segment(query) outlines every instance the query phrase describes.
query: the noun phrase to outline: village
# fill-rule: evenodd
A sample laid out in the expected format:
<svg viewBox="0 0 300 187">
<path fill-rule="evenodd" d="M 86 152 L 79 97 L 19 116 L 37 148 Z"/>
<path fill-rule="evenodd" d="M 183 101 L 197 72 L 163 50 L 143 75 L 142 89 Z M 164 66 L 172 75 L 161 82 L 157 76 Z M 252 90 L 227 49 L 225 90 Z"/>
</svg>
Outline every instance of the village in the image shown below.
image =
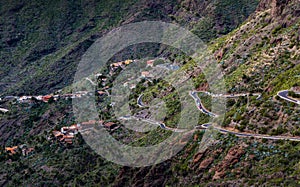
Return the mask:
<svg viewBox="0 0 300 187">
<path fill-rule="evenodd" d="M 68 126 L 62 127 L 59 132 L 59 130 L 56 130 L 52 131 L 53 136 L 60 142 L 63 143 L 70 145 L 73 144 L 73 141 L 76 135 L 80 132 L 82 132 L 92 128 L 96 125 L 101 126 L 112 132 L 113 131 L 119 128 L 118 124 L 114 122 L 104 122 L 103 120 L 99 121 L 94 120 L 90 120 L 86 122 L 77 123 L 67 127 Z M 98 95 L 101 96 L 105 95 L 109 95 L 109 91 L 108 91 L 111 87 L 107 86 L 108 78 L 107 76 L 100 74 L 96 74 L 95 76 L 100 83 L 103 89 L 97 91 Z M 120 68 L 124 69 L 125 67 L 133 62 L 136 62 L 133 60 L 126 60 L 120 62 L 112 63 L 110 66 L 110 70 L 109 75 L 114 75 L 117 69 Z M 151 76 L 150 72 L 146 71 L 141 72 L 141 78 L 146 78 L 151 77 Z M 153 68 L 154 60 L 148 60 L 147 62 L 146 60 L 146 65 Z M 135 88 L 136 85 L 125 82 L 124 85 L 125 87 L 128 86 L 132 89 Z"/>
<path fill-rule="evenodd" d="M 68 145 L 72 145 L 77 134 L 92 128 L 96 125 L 103 127 L 112 132 L 120 127 L 116 122 L 105 122 L 102 120 L 98 121 L 94 120 L 90 120 L 88 121 L 79 123 L 68 126 L 64 126 L 59 130 L 53 130 L 50 136 L 47 138 L 49 141 L 56 140 L 63 144 Z M 85 91 L 79 91 L 75 93 L 58 94 L 54 94 L 35 96 L 7 96 L 3 98 L 0 98 L 0 100 L 15 100 L 20 104 L 24 103 L 31 104 L 34 100 L 41 101 L 47 104 L 50 100 L 55 101 L 62 99 L 71 99 L 80 98 L 89 94 L 89 92 Z M 24 156 L 28 156 L 34 152 L 34 148 L 23 145 L 19 145 L 21 146 L 5 147 L 5 151 L 10 155 L 13 155 L 19 152 Z M 95 76 L 100 83 L 102 90 L 97 90 L 98 96 L 110 95 L 109 91 L 110 87 L 107 85 L 109 78 L 106 76 L 99 73 L 95 75 Z M 109 71 L 109 75 L 113 76 L 118 68 L 122 68 L 123 69 L 127 66 L 136 61 L 137 60 L 126 60 L 121 62 L 111 63 Z M 171 64 L 160 64 L 156 66 L 158 67 L 171 70 L 175 70 L 179 69 L 179 66 Z M 142 71 L 139 77 L 146 79 L 154 77 L 149 71 Z M 155 60 L 146 60 L 146 67 L 154 67 Z M 128 82 L 123 83 L 124 87 L 128 87 L 133 90 L 136 86 L 135 84 L 131 84 Z M 4 113 L 8 112 L 9 110 L 1 108 L 1 111 Z"/>
<path fill-rule="evenodd" d="M 106 129 L 110 132 L 112 132 L 121 126 L 116 122 L 100 120 L 101 121 L 93 120 L 83 122 L 77 123 L 70 126 L 64 126 L 57 130 L 53 130 L 48 138 L 47 136 L 48 141 L 57 141 L 65 145 L 72 145 L 78 133 L 87 131 L 95 127 L 102 127 Z M 8 96 L 0 100 L 7 99 L 7 100 L 14 99 L 19 103 L 30 103 L 34 100 L 41 101 L 47 103 L 51 100 L 56 101 L 60 99 L 71 99 L 80 98 L 86 95 L 89 95 L 89 92 L 85 91 L 79 91 L 75 93 L 65 94 L 52 94 L 41 96 L 23 96 L 19 97 L 13 96 Z M 24 156 L 28 156 L 34 153 L 34 148 L 28 146 L 24 144 L 24 145 L 15 146 L 11 147 L 5 147 L 5 151 L 10 155 L 14 155 L 20 153 Z M 99 96 L 109 95 L 110 86 L 108 86 L 109 79 L 110 77 L 100 74 L 96 74 L 95 76 L 97 79 L 97 83 L 99 82 L 101 86 L 101 90 L 96 90 Z M 133 62 L 137 62 L 134 60 L 126 60 L 124 61 L 110 64 L 109 76 L 110 75 L 112 76 L 116 74 L 118 68 L 124 68 Z M 178 70 L 179 66 L 175 64 L 166 63 L 168 64 L 160 64 L 156 65 L 157 67 L 168 70 Z M 150 80 L 153 76 L 150 71 L 142 71 L 139 78 Z M 130 83 L 130 77 L 127 82 L 123 83 L 123 87 L 128 87 L 133 90 L 137 85 Z M 146 67 L 154 67 L 155 60 L 146 60 Z M 136 115 L 142 119 L 146 119 L 148 114 L 142 111 Z M 284 95 L 288 91 L 284 91 L 281 95 L 278 93 L 279 96 L 283 97 L 283 99 L 288 99 L 293 100 Z M 0 108 L 2 112 L 6 113 L 9 110 Z M 299 89 L 294 88 L 295 93 L 299 93 Z M 93 81 L 89 79 L 90 82 Z"/>
<path fill-rule="evenodd" d="M 5 147 L 5 151 L 10 155 L 14 155 L 18 153 L 22 153 L 23 156 L 27 156 L 31 155 L 34 151 L 34 148 L 32 147 L 27 147 L 27 145 L 26 144 L 22 144 L 24 145 L 9 147 Z"/>
<path fill-rule="evenodd" d="M 10 96 L 0 97 L 0 101 L 6 101 L 15 100 L 19 103 L 27 103 L 29 104 L 34 102 L 34 100 L 41 101 L 46 103 L 52 100 L 56 101 L 60 99 L 71 99 L 80 98 L 88 94 L 90 94 L 86 91 L 79 91 L 75 93 L 57 94 L 53 94 L 34 96 Z M 113 76 L 115 74 L 117 69 L 119 68 L 123 69 L 130 64 L 134 62 L 137 62 L 137 60 L 127 60 L 123 61 L 110 64 L 109 76 Z M 104 95 L 105 94 L 109 95 L 108 89 L 111 89 L 106 85 L 108 81 L 108 77 L 104 75 L 100 74 L 96 74 L 95 77 L 102 83 L 100 83 L 103 87 L 103 89 L 96 92 L 100 95 Z M 168 63 L 167 63 L 165 64 L 158 64 L 157 67 L 169 70 L 178 70 L 180 66 Z M 153 78 L 153 75 L 148 71 L 142 71 L 140 77 L 143 78 Z M 146 67 L 154 67 L 154 64 L 155 60 L 151 59 L 153 60 L 147 60 L 146 63 Z M 130 84 L 126 81 L 124 84 L 125 87 L 129 86 L 131 90 L 132 89 L 137 85 Z M 2 113 L 3 112 L 8 112 L 8 110 L 6 109 L 1 108 Z M 159 59 L 162 60 L 166 60 L 164 59 Z M 90 80 L 89 78 L 86 80 Z M 96 85 L 95 83 L 92 84 Z M 61 89 L 60 91 L 57 92 L 61 92 Z"/>
<path fill-rule="evenodd" d="M 6 96 L 2 98 L 0 98 L 0 100 L 15 100 L 19 103 L 31 103 L 35 100 L 40 101 L 47 103 L 48 102 L 52 99 L 54 100 L 52 101 L 57 101 L 59 99 L 67 99 L 72 98 L 70 99 L 76 98 L 80 98 L 83 96 L 88 94 L 89 93 L 85 91 L 81 91 L 81 92 L 66 94 L 60 94 L 62 95 L 55 94 L 57 95 L 51 94 L 47 95 L 31 96 Z"/>
<path fill-rule="evenodd" d="M 69 145 L 73 144 L 73 141 L 76 135 L 80 132 L 82 132 L 90 129 L 94 127 L 95 125 L 104 127 L 105 128 L 110 131 L 113 131 L 120 127 L 116 123 L 112 122 L 108 122 L 92 120 L 88 120 L 90 121 L 74 124 L 75 125 L 61 127 L 60 131 L 58 130 L 53 130 L 52 133 L 53 135 L 59 142 L 69 144 Z M 51 140 L 52 138 L 50 137 L 47 139 Z"/>
</svg>

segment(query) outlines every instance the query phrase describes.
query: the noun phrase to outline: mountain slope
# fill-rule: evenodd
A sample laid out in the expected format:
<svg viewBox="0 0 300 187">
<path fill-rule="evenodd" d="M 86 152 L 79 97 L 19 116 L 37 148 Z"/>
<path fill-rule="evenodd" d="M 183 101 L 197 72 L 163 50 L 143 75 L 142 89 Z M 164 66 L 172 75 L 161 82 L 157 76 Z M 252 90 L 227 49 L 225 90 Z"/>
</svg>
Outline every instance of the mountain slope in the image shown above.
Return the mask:
<svg viewBox="0 0 300 187">
<path fill-rule="evenodd" d="M 226 75 L 226 80 L 229 92 L 234 93 L 252 92 L 253 93 L 263 93 L 263 98 L 259 101 L 254 99 L 250 101 L 250 105 L 246 108 L 245 104 L 234 108 L 227 115 L 227 122 L 225 125 L 257 133 L 282 134 L 291 135 L 300 132 L 298 119 L 299 113 L 297 107 L 290 103 L 287 104 L 279 99 L 274 98 L 278 91 L 291 89 L 293 87 L 299 86 L 300 79 L 299 75 L 300 71 L 300 32 L 299 28 L 300 24 L 300 4 L 296 1 L 287 1 L 274 0 L 270 1 L 261 1 L 256 12 L 244 23 L 237 29 L 228 35 L 219 39 L 210 47 L 216 58 L 222 66 Z M 242 127 L 235 124 L 244 124 Z M 281 106 L 285 103 L 286 107 Z M 238 111 L 239 115 L 234 114 Z"/>
<path fill-rule="evenodd" d="M 88 47 L 99 37 L 116 27 L 128 23 L 146 20 L 157 20 L 178 23 L 186 27 L 191 29 L 204 40 L 208 41 L 220 35 L 225 34 L 235 28 L 253 12 L 257 4 L 257 0 L 222 1 L 220 0 L 201 1 L 187 0 L 178 2 L 169 0 L 146 1 L 128 0 L 125 1 L 113 0 L 107 2 L 94 0 L 82 2 L 74 1 L 53 1 L 49 2 L 31 1 L 1 1 L 0 8 L 1 7 L 0 17 L 2 29 L 0 31 L 1 40 L 0 53 L 0 61 L 1 65 L 0 70 L 0 90 L 2 95 L 5 93 L 24 95 L 22 94 L 46 94 L 62 88 L 72 83 L 77 64 Z"/>
<path fill-rule="evenodd" d="M 29 185 L 46 186 L 76 185 L 81 186 L 221 186 L 299 186 L 300 177 L 300 142 L 266 140 L 247 138 L 239 138 L 232 135 L 223 135 L 209 128 L 205 135 L 202 130 L 195 132 L 192 138 L 181 152 L 163 163 L 148 167 L 137 168 L 123 167 L 107 161 L 98 155 L 85 143 L 80 134 L 76 136 L 73 145 L 64 145 L 52 136 L 53 129 L 59 130 L 63 126 L 68 126 L 74 123 L 71 101 L 62 100 L 56 103 L 49 103 L 35 102 L 31 105 L 14 105 L 9 102 L 3 104 L 13 112 L 6 114 L 0 114 L 1 145 L 0 150 L 0 185 L 15 186 Z M 234 102 L 227 114 L 224 126 L 229 126 L 249 132 L 270 133 L 292 135 L 294 130 L 299 130 L 299 119 L 296 106 L 273 97 L 276 92 L 296 85 L 300 80 L 293 76 L 299 74 L 299 8 L 298 1 L 263 0 L 253 14 L 237 29 L 222 37 L 211 41 L 209 48 L 223 67 L 226 74 L 226 81 L 231 93 L 248 92 L 259 92 L 263 93 L 261 101 L 252 96 L 248 108 L 244 98 Z M 42 67 L 34 67 L 39 60 L 31 62 L 33 67 L 29 67 L 26 71 L 32 72 L 32 77 L 25 78 L 24 83 L 11 88 L 10 92 L 19 93 L 48 93 L 71 83 L 73 66 L 92 42 L 107 31 L 97 31 L 109 26 L 100 24 L 95 31 L 89 31 L 89 26 L 86 32 L 71 32 L 69 38 L 75 38 L 72 42 L 65 44 L 58 48 L 56 53 L 50 53 L 45 57 L 41 56 Z M 214 12 L 211 4 L 206 1 L 183 1 L 175 11 L 171 2 L 164 1 L 170 6 L 162 6 L 163 2 L 146 1 L 141 4 L 133 3 L 131 8 L 124 6 L 124 10 L 128 13 L 108 29 L 125 22 L 129 23 L 140 20 L 155 19 L 163 19 L 176 21 L 192 19 L 188 11 L 199 12 L 195 17 L 195 25 L 186 24 L 197 33 L 206 33 L 205 38 L 213 38 L 222 33 L 226 27 L 217 30 L 220 26 L 213 21 L 217 16 L 203 22 L 211 27 L 197 26 L 201 21 L 202 12 L 198 10 L 204 5 L 206 12 Z M 9 155 L 4 150 L 4 146 L 14 146 L 24 144 L 34 147 L 35 151 L 30 156 L 22 156 L 20 149 L 17 155 Z M 46 75 L 44 79 L 40 76 L 52 73 L 56 75 L 59 71 L 64 72 L 63 76 L 59 75 L 52 80 Z M 12 78 L 18 67 L 9 68 Z M 164 10 L 168 12 L 168 16 L 160 12 L 155 10 Z M 133 9 L 141 10 L 132 14 L 128 12 Z M 19 11 L 23 9 L 17 6 L 12 11 Z M 202 140 L 209 140 L 209 144 L 202 144 Z M 160 134 L 149 134 L 156 138 Z M 211 28 L 217 29 L 210 33 Z M 149 18 L 152 14 L 156 18 Z M 254 109 L 255 113 L 248 113 Z M 8 50 L 7 46 L 1 49 Z M 227 15 L 225 10 L 222 15 Z"/>
</svg>

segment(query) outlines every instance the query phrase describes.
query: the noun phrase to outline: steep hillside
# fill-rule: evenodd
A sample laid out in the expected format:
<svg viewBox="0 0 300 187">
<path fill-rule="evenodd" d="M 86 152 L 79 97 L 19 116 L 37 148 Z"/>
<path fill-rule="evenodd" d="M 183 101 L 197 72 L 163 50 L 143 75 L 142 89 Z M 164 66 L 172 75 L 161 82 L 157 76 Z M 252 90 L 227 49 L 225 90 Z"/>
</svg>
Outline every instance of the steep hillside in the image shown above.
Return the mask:
<svg viewBox="0 0 300 187">
<path fill-rule="evenodd" d="M 64 87 L 72 82 L 72 75 L 81 56 L 96 39 L 118 25 L 144 20 L 161 20 L 179 23 L 189 28 L 209 43 L 209 48 L 224 70 L 226 83 L 230 94 L 249 93 L 249 101 L 245 96 L 229 100 L 224 126 L 251 133 L 293 136 L 300 136 L 299 117 L 299 106 L 275 97 L 276 92 L 299 85 L 299 72 L 300 18 L 298 0 L 262 0 L 256 10 L 247 18 L 256 3 L 247 1 L 199 1 L 193 0 L 179 1 L 150 1 L 114 1 L 104 2 L 86 1 L 82 3 L 70 2 L 26 2 L 13 4 L 1 2 L 1 23 L 6 29 L 1 30 L 1 59 L 2 93 L 29 94 L 48 93 Z M 0 186 L 79 186 L 300 186 L 300 143 L 295 141 L 278 140 L 238 137 L 208 128 L 206 133 L 202 130 L 196 130 L 184 149 L 176 155 L 164 162 L 153 166 L 137 168 L 121 166 L 108 161 L 97 154 L 86 144 L 80 133 L 75 135 L 72 144 L 66 144 L 54 136 L 53 131 L 75 123 L 70 98 L 46 103 L 35 100 L 29 103 L 19 104 L 13 100 L 8 102 L 0 101 L 1 107 L 11 110 L 7 113 L 0 113 Z M 122 125 L 117 129 L 110 132 L 112 136 L 129 141 L 134 135 L 139 139 L 133 145 L 141 146 L 161 141 L 162 136 L 170 132 L 158 127 L 154 132 L 146 133 L 147 139 L 139 133 L 125 134 L 126 128 Z M 199 69 L 192 76 L 199 90 L 209 89 Z M 8 147 L 19 146 L 13 155 L 4 149 Z M 24 147 L 34 148 L 30 154 L 23 153 Z M 262 97 L 252 96 L 251 93 L 262 93 Z M 104 98 L 99 97 L 100 103 L 105 103 Z M 205 120 L 210 117 L 201 113 Z M 210 100 L 202 102 L 208 105 Z M 134 103 L 138 100 L 133 96 Z"/>
<path fill-rule="evenodd" d="M 244 23 L 237 29 L 228 35 L 217 40 L 211 47 L 212 51 L 226 73 L 226 81 L 230 93 L 241 93 L 246 92 L 263 94 L 263 98 L 259 100 L 252 99 L 246 107 L 246 103 L 235 105 L 231 111 L 227 113 L 226 125 L 237 128 L 241 130 L 252 131 L 261 133 L 299 135 L 299 107 L 275 97 L 278 91 L 291 89 L 293 87 L 299 86 L 300 79 L 299 75 L 300 71 L 300 55 L 299 51 L 300 43 L 300 32 L 299 28 L 300 22 L 300 4 L 296 1 L 287 1 L 274 0 L 270 1 L 261 1 L 256 12 Z"/>
<path fill-rule="evenodd" d="M 186 27 L 191 29 L 203 39 L 207 41 L 220 35 L 225 34 L 235 28 L 253 12 L 257 4 L 257 0 L 222 1 L 220 0 L 201 1 L 187 0 L 178 2 L 170 0 L 164 1 L 160 0 L 154 1 L 141 0 L 143 1 L 131 0 L 121 1 L 117 0 L 105 1 L 53 1 L 49 2 L 43 1 L 13 1 L 0 1 L 1 10 L 0 15 L 1 30 L 0 59 L 1 67 L 0 72 L 0 91 L 2 95 L 6 92 L 20 95 L 27 94 L 45 94 L 59 89 L 69 85 L 72 81 L 76 66 L 84 52 L 94 41 L 105 33 L 120 25 L 128 23 L 146 20 L 158 20 L 178 23 Z"/>
</svg>

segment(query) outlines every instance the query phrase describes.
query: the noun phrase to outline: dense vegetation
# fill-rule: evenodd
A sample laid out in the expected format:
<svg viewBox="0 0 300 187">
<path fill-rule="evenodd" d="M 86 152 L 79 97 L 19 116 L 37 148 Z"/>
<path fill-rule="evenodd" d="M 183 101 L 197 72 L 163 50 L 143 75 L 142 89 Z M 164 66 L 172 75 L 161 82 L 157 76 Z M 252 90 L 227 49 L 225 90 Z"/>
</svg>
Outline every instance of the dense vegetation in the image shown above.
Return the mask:
<svg viewBox="0 0 300 187">
<path fill-rule="evenodd" d="M 53 1 L 49 2 L 43 1 L 13 1 L 0 1 L 0 18 L 1 22 L 0 39 L 1 82 L 0 86 L 2 95 L 6 92 L 20 95 L 45 94 L 52 92 L 65 87 L 71 83 L 78 63 L 80 58 L 91 44 L 99 37 L 116 27 L 128 23 L 149 20 L 157 20 L 178 23 L 193 30 L 203 40 L 208 41 L 222 34 L 226 34 L 235 28 L 253 12 L 257 4 L 257 0 L 221 1 L 191 1 L 187 0 L 178 2 L 170 0 L 144 1 L 130 0 L 122 1 L 118 0 L 104 1 Z M 243 7 L 242 10 L 235 7 Z M 209 33 L 216 33 L 212 35 Z"/>
<path fill-rule="evenodd" d="M 238 93 L 249 92 L 249 97 L 238 97 L 227 101 L 227 112 L 222 126 L 235 128 L 240 131 L 274 135 L 300 136 L 299 117 L 299 106 L 276 97 L 276 93 L 281 90 L 299 86 L 299 40 L 299 2 L 293 1 L 283 5 L 276 1 L 279 7 L 272 8 L 269 1 L 262 1 L 256 12 L 253 13 L 258 2 L 254 0 L 199 1 L 191 0 L 179 1 L 138 1 L 130 0 L 122 1 L 29 1 L 0 2 L 0 18 L 1 22 L 0 37 L 0 76 L 1 80 L 0 89 L 2 95 L 11 94 L 21 95 L 47 94 L 70 85 L 80 57 L 95 40 L 117 26 L 132 22 L 147 20 L 159 20 L 178 23 L 190 29 L 208 43 L 208 48 L 225 72 L 225 79 L 229 93 Z M 11 110 L 7 113 L 0 113 L 0 186 L 60 186 L 65 185 L 84 186 L 212 186 L 216 185 L 269 186 L 300 186 L 300 146 L 299 142 L 269 140 L 249 138 L 239 138 L 229 134 L 222 134 L 212 129 L 195 131 L 185 147 L 179 154 L 162 163 L 153 166 L 138 168 L 124 167 L 107 161 L 92 150 L 85 142 L 79 132 L 71 145 L 60 142 L 53 136 L 52 131 L 75 123 L 71 100 L 61 100 L 46 103 L 35 100 L 29 104 L 18 104 L 15 100 L 7 101 L 0 101 L 1 107 Z M 179 111 L 178 94 L 170 92 L 171 86 L 160 80 L 155 80 L 154 84 L 143 80 L 130 95 L 131 112 L 137 113 L 143 109 L 136 106 L 136 99 L 143 93 L 143 102 L 150 104 L 155 97 L 165 101 L 167 117 L 164 123 L 171 127 L 178 119 Z M 170 135 L 169 131 L 158 128 L 148 133 L 138 133 L 127 129 L 117 121 L 111 113 L 110 100 L 106 97 L 97 97 L 100 119 L 116 122 L 120 128 L 108 132 L 117 140 L 136 146 L 146 146 L 158 143 Z M 209 89 L 203 73 L 197 69 L 193 69 L 193 61 L 183 55 L 172 54 L 173 50 L 169 50 L 161 46 L 152 46 L 156 50 L 148 50 L 152 45 L 135 46 L 138 57 L 146 53 L 165 55 L 168 59 L 184 65 L 182 70 L 187 70 L 194 83 L 195 89 Z M 13 156 L 5 151 L 5 147 L 24 144 L 35 149 L 30 155 L 23 155 L 20 147 Z M 212 98 L 204 94 L 199 94 L 204 106 L 210 110 Z M 207 123 L 209 116 L 200 113 L 199 124 Z M 120 58 L 130 56 L 131 47 L 119 53 Z M 108 81 L 107 85 L 111 87 L 117 75 L 113 75 Z M 289 96 L 297 99 L 300 95 L 289 91 Z M 258 92 L 263 96 L 259 99 L 252 94 Z M 98 89 L 104 89 L 100 82 Z M 116 57 L 112 60 L 125 60 Z"/>
</svg>

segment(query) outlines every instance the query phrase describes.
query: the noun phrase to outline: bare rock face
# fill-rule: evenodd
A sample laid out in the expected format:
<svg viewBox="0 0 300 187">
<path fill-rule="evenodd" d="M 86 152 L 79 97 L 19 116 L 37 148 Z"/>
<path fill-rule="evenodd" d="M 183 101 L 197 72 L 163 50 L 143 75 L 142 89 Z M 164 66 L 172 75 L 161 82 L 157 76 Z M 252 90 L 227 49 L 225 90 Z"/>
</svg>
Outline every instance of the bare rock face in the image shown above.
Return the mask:
<svg viewBox="0 0 300 187">
<path fill-rule="evenodd" d="M 245 153 L 244 148 L 244 146 L 234 146 L 229 150 L 227 154 L 223 160 L 216 168 L 215 175 L 213 177 L 214 180 L 219 179 L 225 176 L 225 173 L 228 168 L 233 165 L 239 162 L 239 158 Z"/>
<path fill-rule="evenodd" d="M 214 158 L 213 157 L 209 157 L 207 158 L 200 163 L 199 168 L 200 169 L 207 169 L 210 164 L 214 161 Z"/>
<path fill-rule="evenodd" d="M 285 6 L 291 1 L 293 0 L 262 0 L 258 6 L 257 11 L 263 11 L 269 9 L 271 9 L 271 15 L 274 16 L 279 16 L 282 12 Z"/>
<path fill-rule="evenodd" d="M 256 10 L 257 11 L 263 11 L 271 8 L 271 5 L 270 7 L 272 0 L 261 0 Z"/>
<path fill-rule="evenodd" d="M 215 150 L 207 150 L 201 151 L 195 154 L 193 158 L 192 168 L 197 169 L 203 170 L 208 169 L 215 159 L 222 153 L 223 149 L 219 149 Z"/>
<path fill-rule="evenodd" d="M 200 152 L 196 154 L 195 154 L 193 159 L 193 163 L 195 164 L 199 162 L 204 155 L 205 152 Z"/>
<path fill-rule="evenodd" d="M 272 8 L 272 15 L 275 16 L 279 16 L 282 12 L 285 6 L 288 4 L 289 0 L 273 0 L 271 4 Z"/>
</svg>

